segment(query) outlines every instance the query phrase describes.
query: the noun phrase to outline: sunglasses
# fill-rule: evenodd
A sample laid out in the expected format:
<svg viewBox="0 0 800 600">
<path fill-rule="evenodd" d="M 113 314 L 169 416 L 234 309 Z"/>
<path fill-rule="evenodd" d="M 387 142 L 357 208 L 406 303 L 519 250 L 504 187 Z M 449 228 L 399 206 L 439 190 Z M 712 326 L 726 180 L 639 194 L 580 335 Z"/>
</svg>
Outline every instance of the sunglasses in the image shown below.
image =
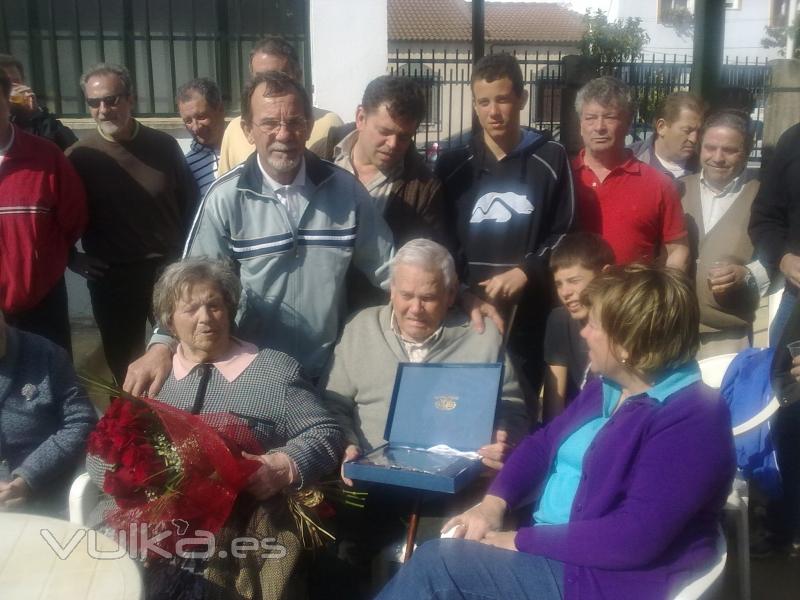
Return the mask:
<svg viewBox="0 0 800 600">
<path fill-rule="evenodd" d="M 108 107 L 114 107 L 118 104 L 120 99 L 127 97 L 127 94 L 118 94 L 97 98 L 86 98 L 87 105 L 92 108 L 99 108 L 102 102 Z"/>
</svg>

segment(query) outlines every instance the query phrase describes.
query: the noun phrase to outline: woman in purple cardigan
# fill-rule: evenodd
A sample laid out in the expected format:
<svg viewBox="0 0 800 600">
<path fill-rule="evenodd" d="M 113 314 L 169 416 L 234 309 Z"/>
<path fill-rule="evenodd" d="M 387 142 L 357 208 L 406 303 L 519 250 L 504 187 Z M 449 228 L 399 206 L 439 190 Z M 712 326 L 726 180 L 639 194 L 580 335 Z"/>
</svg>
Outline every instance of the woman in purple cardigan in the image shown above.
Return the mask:
<svg viewBox="0 0 800 600">
<path fill-rule="evenodd" d="M 699 311 L 695 294 L 681 273 L 649 267 L 633 266 L 615 269 L 592 282 L 582 296 L 590 311 L 589 321 L 581 332 L 589 347 L 592 370 L 598 375 L 563 413 L 544 428 L 527 437 L 512 453 L 480 504 L 444 524 L 456 539 L 435 540 L 422 546 L 378 598 L 481 598 L 652 599 L 668 598 L 715 562 L 719 518 L 735 471 L 734 454 L 729 413 L 719 396 L 703 384 L 694 358 L 698 345 Z M 515 532 L 502 529 L 505 513 L 522 505 L 535 491 L 538 497 L 529 521 Z"/>
</svg>

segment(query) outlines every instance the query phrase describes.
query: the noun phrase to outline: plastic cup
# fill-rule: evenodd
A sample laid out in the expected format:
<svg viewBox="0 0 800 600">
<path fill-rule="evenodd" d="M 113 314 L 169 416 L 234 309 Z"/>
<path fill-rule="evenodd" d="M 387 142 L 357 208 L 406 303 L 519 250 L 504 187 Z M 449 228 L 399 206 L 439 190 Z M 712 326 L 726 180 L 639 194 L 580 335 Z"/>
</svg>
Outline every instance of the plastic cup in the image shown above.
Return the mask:
<svg viewBox="0 0 800 600">
<path fill-rule="evenodd" d="M 787 348 L 792 358 L 796 358 L 796 357 L 800 356 L 800 340 L 797 340 L 787 344 Z"/>
</svg>

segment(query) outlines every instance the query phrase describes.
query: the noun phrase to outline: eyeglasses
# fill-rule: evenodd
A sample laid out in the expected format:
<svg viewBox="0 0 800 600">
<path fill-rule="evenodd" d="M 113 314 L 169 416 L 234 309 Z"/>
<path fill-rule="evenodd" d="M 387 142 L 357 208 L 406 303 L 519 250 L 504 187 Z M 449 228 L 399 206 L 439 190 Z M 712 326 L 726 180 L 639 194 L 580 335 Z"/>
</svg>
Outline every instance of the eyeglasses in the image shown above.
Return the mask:
<svg viewBox="0 0 800 600">
<path fill-rule="evenodd" d="M 119 102 L 119 100 L 127 96 L 127 94 L 117 94 L 98 98 L 86 98 L 87 105 L 92 108 L 99 108 L 102 102 L 108 107 L 115 107 Z"/>
<path fill-rule="evenodd" d="M 296 133 L 306 128 L 307 123 L 306 119 L 302 117 L 296 117 L 286 120 L 270 119 L 266 119 L 254 125 L 259 129 L 266 134 L 276 133 L 282 125 L 291 133 Z"/>
</svg>

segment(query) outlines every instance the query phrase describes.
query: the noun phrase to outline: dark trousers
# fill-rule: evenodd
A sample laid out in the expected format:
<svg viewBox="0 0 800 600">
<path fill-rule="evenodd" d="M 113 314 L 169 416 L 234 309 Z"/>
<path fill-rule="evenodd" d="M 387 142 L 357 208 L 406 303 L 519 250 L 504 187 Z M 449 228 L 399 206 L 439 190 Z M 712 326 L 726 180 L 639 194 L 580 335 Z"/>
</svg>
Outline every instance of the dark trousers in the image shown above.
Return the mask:
<svg viewBox="0 0 800 600">
<path fill-rule="evenodd" d="M 776 416 L 772 430 L 773 438 L 775 442 L 777 458 L 782 480 L 784 521 L 784 531 L 779 532 L 781 537 L 785 536 L 788 541 L 800 541 L 800 401 L 779 410 Z"/>
<path fill-rule="evenodd" d="M 128 365 L 145 352 L 146 321 L 153 322 L 151 306 L 154 283 L 164 263 L 163 259 L 152 259 L 135 263 L 110 266 L 103 277 L 88 283 L 94 317 L 101 335 L 106 361 L 117 383 L 122 385 Z"/>
<path fill-rule="evenodd" d="M 34 307 L 20 312 L 5 314 L 5 319 L 8 324 L 21 330 L 39 335 L 48 339 L 64 349 L 72 356 L 71 335 L 68 308 L 67 291 L 63 275 L 47 295 Z"/>
<path fill-rule="evenodd" d="M 417 549 L 409 563 L 403 567 L 378 596 L 378 600 L 403 599 L 426 600 L 432 599 L 445 600 L 491 598 L 514 600 L 532 599 L 541 600 L 555 600 L 563 598 L 563 563 L 550 560 L 544 557 L 487 546 L 478 542 L 455 539 L 438 539 L 427 542 Z"/>
</svg>

